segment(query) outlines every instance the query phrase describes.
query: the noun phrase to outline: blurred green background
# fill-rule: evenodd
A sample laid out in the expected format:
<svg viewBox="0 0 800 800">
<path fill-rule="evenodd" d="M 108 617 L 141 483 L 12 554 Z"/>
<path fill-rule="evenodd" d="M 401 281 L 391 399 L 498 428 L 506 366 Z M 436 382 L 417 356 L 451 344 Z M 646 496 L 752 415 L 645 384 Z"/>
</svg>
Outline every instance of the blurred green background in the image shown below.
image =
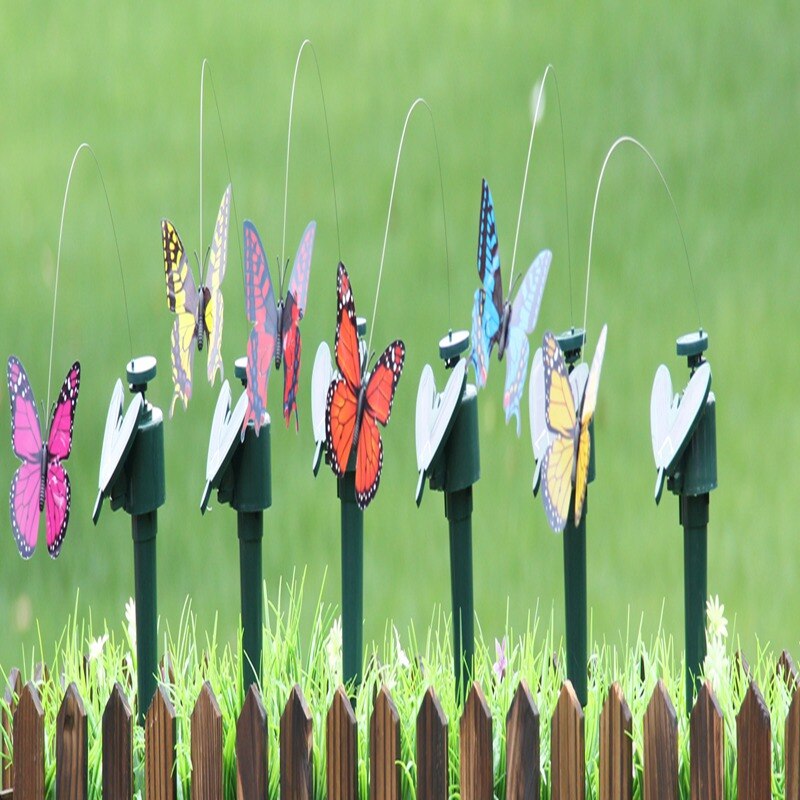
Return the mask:
<svg viewBox="0 0 800 800">
<path fill-rule="evenodd" d="M 429 492 L 415 508 L 414 406 L 420 369 L 430 361 L 444 381 L 436 344 L 447 329 L 470 326 L 480 179 L 489 178 L 495 200 L 504 276 L 508 275 L 531 119 L 531 91 L 549 61 L 556 66 L 563 110 L 571 229 L 571 290 L 564 208 L 560 129 L 553 83 L 536 137 L 518 251 L 518 271 L 545 245 L 555 254 L 536 334 L 581 322 L 591 210 L 597 176 L 606 150 L 618 134 L 634 134 L 650 147 L 671 185 L 686 232 L 717 399 L 719 487 L 710 501 L 709 590 L 720 595 L 746 648 L 758 640 L 799 652 L 796 620 L 798 541 L 796 455 L 800 438 L 794 334 L 798 292 L 800 6 L 791 2 L 674 4 L 590 3 L 269 4 L 6 3 L 0 33 L 0 239 L 4 276 L 0 302 L 0 349 L 23 359 L 39 400 L 45 397 L 59 216 L 69 162 L 78 143 L 89 140 L 102 163 L 120 238 L 135 354 L 155 354 L 161 371 L 148 397 L 166 410 L 171 396 L 169 338 L 158 221 L 168 214 L 191 251 L 199 247 L 198 138 L 200 64 L 210 58 L 229 152 L 238 221 L 254 219 L 272 258 L 280 253 L 289 94 L 296 52 L 304 36 L 315 43 L 326 93 L 338 192 L 342 247 L 360 314 L 371 315 L 393 166 L 404 114 L 418 94 L 433 106 L 441 146 L 450 251 L 450 320 L 437 167 L 429 120 L 420 114 L 411 123 L 399 176 L 374 339 L 376 350 L 396 336 L 406 339 L 408 358 L 385 441 L 385 466 L 380 492 L 365 516 L 365 609 L 367 638 L 382 637 L 387 618 L 423 629 L 437 603 L 449 604 L 448 546 L 442 496 Z M 680 238 L 664 191 L 642 154 L 624 148 L 610 164 L 599 202 L 589 307 L 590 351 L 605 320 L 610 335 L 596 421 L 598 476 L 589 497 L 589 594 L 595 636 L 617 641 L 629 620 L 649 633 L 662 624 L 682 642 L 682 539 L 674 497 L 655 507 L 649 429 L 649 390 L 658 363 L 667 362 L 676 383 L 685 381 L 686 367 L 675 355 L 675 338 L 697 326 Z M 43 544 L 27 564 L 18 557 L 7 519 L 0 525 L 0 663 L 10 667 L 41 638 L 49 650 L 79 595 L 83 612 L 117 625 L 133 586 L 129 519 L 106 508 L 96 529 L 90 521 L 107 401 L 130 355 L 119 273 L 102 190 L 87 157 L 77 167 L 65 223 L 52 381 L 54 394 L 74 357 L 84 365 L 72 459 L 73 511 L 67 540 L 58 562 L 50 561 Z M 307 570 L 308 593 L 339 598 L 338 503 L 330 470 L 313 479 L 309 387 L 315 346 L 334 337 L 337 243 L 325 131 L 312 59 L 301 65 L 295 107 L 286 250 L 291 255 L 309 217 L 319 220 L 304 337 L 299 436 L 276 419 L 273 429 L 273 507 L 265 516 L 265 575 L 270 593 L 296 570 Z M 518 630 L 538 605 L 563 629 L 562 549 L 530 491 L 533 464 L 524 396 L 522 438 L 502 419 L 503 366 L 494 361 L 480 403 L 482 477 L 474 493 L 475 605 L 485 636 L 500 636 L 507 617 Z M 239 611 L 235 514 L 224 506 L 199 515 L 208 432 L 217 390 L 203 381 L 204 353 L 192 402 L 165 423 L 168 501 L 159 514 L 159 597 L 162 619 L 175 625 L 188 594 L 202 627 L 232 639 Z M 210 93 L 206 118 L 203 246 L 208 244 L 228 169 Z M 227 376 L 247 343 L 237 228 L 230 249 L 223 348 Z M 0 486 L 8 486 L 15 468 L 6 409 L 0 416 Z"/>
</svg>

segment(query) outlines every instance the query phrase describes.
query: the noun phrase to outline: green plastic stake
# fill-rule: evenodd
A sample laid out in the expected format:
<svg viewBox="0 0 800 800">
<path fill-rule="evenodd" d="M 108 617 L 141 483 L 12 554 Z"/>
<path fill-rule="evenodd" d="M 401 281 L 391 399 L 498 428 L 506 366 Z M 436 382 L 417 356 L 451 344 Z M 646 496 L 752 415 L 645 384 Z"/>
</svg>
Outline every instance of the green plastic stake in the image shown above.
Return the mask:
<svg viewBox="0 0 800 800">
<path fill-rule="evenodd" d="M 116 491 L 112 496 L 112 508 L 121 507 L 131 515 L 134 560 L 137 648 L 137 718 L 140 725 L 144 725 L 145 715 L 156 689 L 158 664 L 157 649 L 157 560 L 156 556 L 157 510 L 166 500 L 163 433 L 163 415 L 160 409 L 145 402 L 137 427 L 136 435 L 126 461 L 122 479 L 125 483 L 121 499 Z M 135 359 L 127 364 L 127 378 L 132 392 L 139 392 L 144 396 L 148 384 L 156 375 L 156 359 Z"/>
<path fill-rule="evenodd" d="M 696 694 L 700 688 L 700 675 L 706 652 L 707 549 L 710 494 L 717 486 L 715 401 L 714 392 L 709 392 L 704 410 L 682 457 L 673 473 L 668 479 L 668 489 L 679 497 L 679 519 L 684 531 L 684 609 L 685 621 L 686 695 L 687 713 L 691 711 Z M 692 373 L 705 360 L 703 354 L 708 346 L 708 336 L 703 330 L 680 337 L 677 341 L 677 355 L 687 357 L 688 367 Z"/>
<path fill-rule="evenodd" d="M 357 505 L 355 493 L 355 472 L 348 470 L 337 482 L 337 492 L 341 506 L 341 560 L 343 676 L 345 685 L 353 688 L 353 692 L 360 685 L 363 649 L 363 512 Z"/>
</svg>

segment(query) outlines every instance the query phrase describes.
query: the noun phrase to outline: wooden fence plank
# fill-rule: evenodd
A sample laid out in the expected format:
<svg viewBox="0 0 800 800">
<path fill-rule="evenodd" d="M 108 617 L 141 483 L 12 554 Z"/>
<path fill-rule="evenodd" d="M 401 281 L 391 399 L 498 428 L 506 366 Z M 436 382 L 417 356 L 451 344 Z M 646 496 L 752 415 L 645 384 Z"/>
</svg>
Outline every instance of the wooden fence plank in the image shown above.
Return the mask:
<svg viewBox="0 0 800 800">
<path fill-rule="evenodd" d="M 433 688 L 429 687 L 425 692 L 416 722 L 417 800 L 445 800 L 449 797 L 448 776 L 448 722 Z"/>
<path fill-rule="evenodd" d="M 477 682 L 474 681 L 466 701 L 460 722 L 460 795 L 463 800 L 492 800 L 494 792 L 492 725 L 492 716 L 481 688 Z"/>
<path fill-rule="evenodd" d="M 145 772 L 146 800 L 175 800 L 177 793 L 177 786 L 175 766 L 175 710 L 163 686 L 159 685 L 155 692 L 145 720 Z"/>
<path fill-rule="evenodd" d="M 785 772 L 785 794 L 786 800 L 800 800 L 800 690 L 795 687 L 792 697 L 785 724 L 784 754 Z"/>
<path fill-rule="evenodd" d="M 329 800 L 358 800 L 357 765 L 357 724 L 354 712 L 344 687 L 340 685 L 337 689 L 327 715 L 326 724 L 326 771 L 328 796 Z"/>
<path fill-rule="evenodd" d="M 0 711 L 0 789 L 11 789 L 13 785 L 13 762 L 12 758 L 13 726 L 13 717 L 17 702 L 22 689 L 21 673 L 19 669 L 14 668 L 9 672 L 8 681 L 3 697 L 5 705 Z"/>
<path fill-rule="evenodd" d="M 724 727 L 723 716 L 710 684 L 707 680 L 701 687 L 690 716 L 690 784 L 692 800 L 724 800 Z"/>
<path fill-rule="evenodd" d="M 584 714 L 570 681 L 566 679 L 563 683 L 551 724 L 551 776 L 553 800 L 582 800 L 585 796 L 585 749 Z"/>
<path fill-rule="evenodd" d="M 291 691 L 280 721 L 280 800 L 309 800 L 313 797 L 312 774 L 312 718 L 304 697 L 299 685 L 295 685 Z"/>
<path fill-rule="evenodd" d="M 615 682 L 611 686 L 601 712 L 600 719 L 599 766 L 600 784 L 599 788 L 600 800 L 629 800 L 632 796 L 632 716 L 620 686 Z"/>
<path fill-rule="evenodd" d="M 369 744 L 370 760 L 370 779 L 369 794 L 370 800 L 400 800 L 400 724 L 399 715 L 387 687 L 382 685 L 373 702 L 373 710 L 370 721 L 370 740 Z"/>
<path fill-rule="evenodd" d="M 762 695 L 755 682 L 751 681 L 743 702 L 736 719 L 737 741 L 737 787 L 739 800 L 760 800 L 771 796 L 771 726 L 769 713 Z"/>
<path fill-rule="evenodd" d="M 260 693 L 253 683 L 248 690 L 243 707 L 237 722 L 236 745 L 237 780 L 237 800 L 267 800 L 268 792 L 268 769 L 267 718 Z"/>
<path fill-rule="evenodd" d="M 506 800 L 539 800 L 540 792 L 540 726 L 539 713 L 527 684 L 523 678 L 519 683 L 512 702 L 506 717 Z"/>
<path fill-rule="evenodd" d="M 64 697 L 57 717 L 56 736 L 56 797 L 60 800 L 86 800 L 88 788 L 88 733 L 85 708 L 75 683 L 70 683 Z"/>
<path fill-rule="evenodd" d="M 191 800 L 217 800 L 223 796 L 222 737 L 222 715 L 216 698 L 208 681 L 204 681 L 191 715 Z"/>
<path fill-rule="evenodd" d="M 791 655 L 788 651 L 784 649 L 781 654 L 776 665 L 776 675 L 782 679 L 791 693 L 800 683 L 800 677 Z"/>
<path fill-rule="evenodd" d="M 44 715 L 38 690 L 32 682 L 28 682 L 22 689 L 14 716 L 13 729 L 13 758 L 15 766 L 14 800 L 44 800 Z"/>
<path fill-rule="evenodd" d="M 677 716 L 663 681 L 659 679 L 644 715 L 644 800 L 678 800 L 678 761 Z"/>
<path fill-rule="evenodd" d="M 116 682 L 104 710 L 102 720 L 102 755 L 103 763 L 102 776 L 103 798 L 113 800 L 132 797 L 133 791 L 132 752 L 132 713 L 121 684 Z"/>
</svg>

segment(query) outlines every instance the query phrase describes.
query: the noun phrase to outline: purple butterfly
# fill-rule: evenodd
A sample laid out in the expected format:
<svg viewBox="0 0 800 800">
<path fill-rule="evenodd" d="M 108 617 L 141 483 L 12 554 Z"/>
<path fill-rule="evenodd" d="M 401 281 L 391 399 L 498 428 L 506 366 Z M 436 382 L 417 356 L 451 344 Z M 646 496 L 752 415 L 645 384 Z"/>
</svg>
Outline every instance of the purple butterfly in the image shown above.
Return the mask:
<svg viewBox="0 0 800 800">
<path fill-rule="evenodd" d="M 15 471 L 10 490 L 10 512 L 12 529 L 19 551 L 23 558 L 30 558 L 37 543 L 41 510 L 46 510 L 47 547 L 51 557 L 56 558 L 59 554 L 68 525 L 71 494 L 69 478 L 61 462 L 69 457 L 80 382 L 80 364 L 75 361 L 66 376 L 53 411 L 46 446 L 43 442 L 39 417 L 28 377 L 20 361 L 12 355 L 8 360 L 7 376 L 12 418 L 12 448 L 23 464 Z"/>
</svg>

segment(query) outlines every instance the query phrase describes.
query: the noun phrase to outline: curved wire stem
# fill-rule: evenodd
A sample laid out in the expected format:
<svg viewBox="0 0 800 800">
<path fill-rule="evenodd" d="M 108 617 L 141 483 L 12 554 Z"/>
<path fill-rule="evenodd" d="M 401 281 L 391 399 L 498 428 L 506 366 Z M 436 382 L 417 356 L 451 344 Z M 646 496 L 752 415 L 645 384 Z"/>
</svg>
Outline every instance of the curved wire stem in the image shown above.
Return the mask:
<svg viewBox="0 0 800 800">
<path fill-rule="evenodd" d="M 199 153 L 199 213 L 200 235 L 198 241 L 200 256 L 202 260 L 204 252 L 202 245 L 203 229 L 203 174 L 204 110 L 204 81 L 207 68 L 215 105 L 223 146 L 229 183 L 233 185 L 230 163 L 225 134 L 222 122 L 220 109 L 210 64 L 204 57 L 201 68 L 200 96 Z M 235 226 L 237 230 L 239 226 L 236 205 L 235 193 L 232 189 L 232 202 Z M 240 262 L 243 270 L 243 257 L 241 237 L 236 235 L 240 254 Z M 201 271 L 203 266 L 201 261 Z"/>
<path fill-rule="evenodd" d="M 547 78 L 551 76 L 556 90 L 561 136 L 563 175 L 568 263 L 570 310 L 571 325 L 574 319 L 572 299 L 571 256 L 568 191 L 563 116 L 558 82 L 555 67 L 551 64 L 547 64 L 539 85 L 533 117 L 522 186 L 516 230 L 512 255 L 512 261 L 508 287 L 512 285 L 526 189 L 535 133 L 537 128 L 544 88 Z"/>
<path fill-rule="evenodd" d="M 702 329 L 700 313 L 686 240 L 675 201 L 668 184 L 659 165 L 648 149 L 639 141 L 633 137 L 624 134 L 614 142 L 609 149 L 603 162 L 598 179 L 594 200 L 590 230 L 583 325 L 583 330 L 586 331 L 591 270 L 593 242 L 597 208 L 600 190 L 606 169 L 612 155 L 620 146 L 629 142 L 643 152 L 655 169 L 664 187 L 672 207 L 683 245 L 684 252 L 698 321 L 698 328 Z"/>
<path fill-rule="evenodd" d="M 74 154 L 71 163 L 66 184 L 60 219 L 53 302 L 53 307 L 51 323 L 51 334 L 48 373 L 48 381 L 46 410 L 50 409 L 50 400 L 56 314 L 64 222 L 69 191 L 74 170 L 80 153 L 85 150 L 90 153 L 96 166 L 103 190 L 110 219 L 121 278 L 131 358 L 133 357 L 132 337 L 123 267 L 115 223 L 106 185 L 99 161 L 92 147 L 88 143 L 84 142 L 79 145 Z"/>
<path fill-rule="evenodd" d="M 440 152 L 434 117 L 431 107 L 424 98 L 419 97 L 411 104 L 405 118 L 397 153 L 392 182 L 378 276 L 372 319 L 370 326 L 367 352 L 371 353 L 371 345 L 375 322 L 385 256 L 399 166 L 403 150 L 404 142 L 411 116 L 418 106 L 424 106 L 429 113 L 433 129 L 439 174 L 442 205 L 443 224 L 448 292 L 448 327 L 452 331 L 451 315 L 449 253 L 443 180 Z"/>
<path fill-rule="evenodd" d="M 341 262 L 341 245 L 337 196 L 332 151 L 326 103 L 318 58 L 313 44 L 310 39 L 305 39 L 300 46 L 297 56 L 294 70 L 290 100 L 285 173 L 283 227 L 282 225 L 281 265 L 286 263 L 285 249 L 288 201 L 289 167 L 294 103 L 297 79 L 301 58 L 304 50 L 308 45 L 313 55 L 320 89 L 327 139 L 336 225 L 338 255 Z"/>
</svg>

